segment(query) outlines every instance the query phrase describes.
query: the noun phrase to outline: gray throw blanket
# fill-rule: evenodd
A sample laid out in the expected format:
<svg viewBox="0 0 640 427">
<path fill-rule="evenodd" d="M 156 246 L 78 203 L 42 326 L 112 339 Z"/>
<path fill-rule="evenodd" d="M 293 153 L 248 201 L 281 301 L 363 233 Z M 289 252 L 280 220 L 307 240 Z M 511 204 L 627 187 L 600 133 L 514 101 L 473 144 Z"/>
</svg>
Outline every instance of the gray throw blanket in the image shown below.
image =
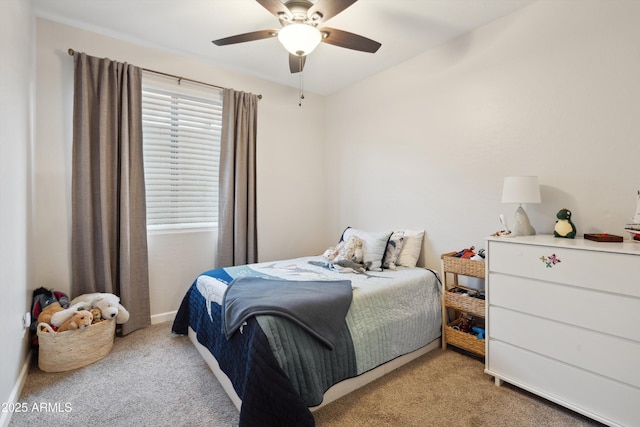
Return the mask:
<svg viewBox="0 0 640 427">
<path fill-rule="evenodd" d="M 343 325 L 352 300 L 352 289 L 350 280 L 332 281 L 296 281 L 250 277 L 241 277 L 232 281 L 228 286 L 223 297 L 222 312 L 222 329 L 228 339 L 237 331 L 250 316 L 265 315 L 281 316 L 291 320 L 332 350 Z"/>
</svg>

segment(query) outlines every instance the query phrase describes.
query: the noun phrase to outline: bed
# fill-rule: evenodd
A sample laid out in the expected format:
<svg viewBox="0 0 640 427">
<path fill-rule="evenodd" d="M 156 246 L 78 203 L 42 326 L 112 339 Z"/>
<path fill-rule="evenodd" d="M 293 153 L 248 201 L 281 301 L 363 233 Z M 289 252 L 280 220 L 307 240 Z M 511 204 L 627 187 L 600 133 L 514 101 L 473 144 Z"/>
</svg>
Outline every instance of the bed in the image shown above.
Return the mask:
<svg viewBox="0 0 640 427">
<path fill-rule="evenodd" d="M 337 268 L 324 257 L 317 256 L 209 270 L 199 275 L 190 287 L 183 299 L 172 328 L 175 333 L 188 334 L 240 412 L 240 426 L 311 426 L 315 424 L 312 411 L 439 346 L 441 331 L 440 283 L 436 273 L 425 268 L 399 266 L 394 269 L 354 270 L 347 268 Z M 278 307 L 279 301 L 304 300 L 298 308 Z"/>
</svg>

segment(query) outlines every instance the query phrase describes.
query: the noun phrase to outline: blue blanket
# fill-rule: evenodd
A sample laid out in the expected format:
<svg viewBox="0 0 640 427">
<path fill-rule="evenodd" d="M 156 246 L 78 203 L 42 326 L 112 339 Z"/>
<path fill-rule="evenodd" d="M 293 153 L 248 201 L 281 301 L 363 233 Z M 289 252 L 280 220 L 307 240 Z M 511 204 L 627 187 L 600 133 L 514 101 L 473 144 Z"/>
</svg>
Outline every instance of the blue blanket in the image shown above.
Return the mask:
<svg viewBox="0 0 640 427">
<path fill-rule="evenodd" d="M 231 382 L 242 403 L 240 414 L 240 426 L 274 426 L 310 427 L 316 423 L 308 407 L 318 405 L 322 400 L 322 393 L 333 384 L 355 375 L 356 361 L 351 338 L 343 315 L 340 328 L 330 340 L 335 346 L 335 350 L 330 349 L 304 330 L 283 317 L 259 316 L 270 328 L 266 333 L 254 316 L 248 316 L 242 334 L 232 334 L 229 338 L 224 334 L 222 308 L 215 302 L 208 302 L 198 290 L 196 280 L 188 290 L 177 313 L 172 329 L 175 333 L 186 334 L 189 326 L 196 332 L 197 340 L 212 353 Z M 272 351 L 269 338 L 277 328 L 277 334 L 302 353 L 301 357 L 308 360 L 310 364 L 323 373 L 306 386 L 299 384 L 297 388 L 293 386 L 289 377 L 282 369 Z M 243 266 L 210 270 L 203 274 L 229 286 L 236 280 L 254 278 L 275 282 L 279 278 L 254 271 Z M 348 288 L 348 294 L 352 294 L 350 282 L 346 281 L 348 286 L 341 285 L 343 292 Z"/>
<path fill-rule="evenodd" d="M 220 326 L 221 322 L 220 311 L 212 311 L 212 319 L 210 319 L 205 306 L 206 302 L 193 284 L 185 296 L 171 328 L 174 333 L 186 335 L 189 326 L 196 330 L 198 341 L 209 349 L 216 358 L 221 368 L 227 375 L 231 381 L 237 394 L 243 401 L 240 413 L 239 427 L 261 426 L 268 427 L 311 427 L 315 425 L 313 416 L 285 373 L 281 369 L 273 355 L 267 338 L 255 318 L 250 318 L 242 334 L 236 334 L 229 341 L 222 333 L 215 333 L 221 329 L 211 328 L 212 324 Z"/>
<path fill-rule="evenodd" d="M 223 311 L 222 320 L 224 333 L 229 338 L 242 326 L 249 317 L 260 315 L 274 315 L 289 319 L 313 336 L 330 349 L 334 349 L 336 340 L 344 324 L 352 299 L 352 289 L 350 280 L 332 281 L 296 281 L 255 277 L 239 277 L 228 285 L 224 295 L 222 307 Z"/>
</svg>

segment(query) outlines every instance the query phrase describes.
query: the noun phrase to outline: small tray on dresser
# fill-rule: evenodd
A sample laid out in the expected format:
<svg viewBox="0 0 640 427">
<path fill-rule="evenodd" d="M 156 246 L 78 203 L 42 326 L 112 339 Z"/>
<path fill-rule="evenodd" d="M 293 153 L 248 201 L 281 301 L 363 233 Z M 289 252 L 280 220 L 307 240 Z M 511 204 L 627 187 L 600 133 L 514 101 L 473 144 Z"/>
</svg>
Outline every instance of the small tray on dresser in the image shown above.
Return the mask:
<svg viewBox="0 0 640 427">
<path fill-rule="evenodd" d="M 623 237 L 621 236 L 604 233 L 600 234 L 584 234 L 584 238 L 588 240 L 596 241 L 601 242 L 621 242 L 623 241 Z"/>
</svg>

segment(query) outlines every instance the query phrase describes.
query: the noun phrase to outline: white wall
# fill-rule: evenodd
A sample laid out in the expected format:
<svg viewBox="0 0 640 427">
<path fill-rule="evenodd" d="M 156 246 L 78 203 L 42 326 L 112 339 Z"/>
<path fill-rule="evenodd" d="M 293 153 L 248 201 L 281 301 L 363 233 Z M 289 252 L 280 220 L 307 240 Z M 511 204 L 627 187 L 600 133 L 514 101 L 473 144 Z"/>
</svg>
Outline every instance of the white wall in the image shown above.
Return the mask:
<svg viewBox="0 0 640 427">
<path fill-rule="evenodd" d="M 511 220 L 516 206 L 500 204 L 503 177 L 509 175 L 539 175 L 543 204 L 525 206 L 538 233 L 552 233 L 558 209 L 570 208 L 579 233 L 607 232 L 625 235 L 623 228 L 635 212 L 636 191 L 640 189 L 640 119 L 640 49 L 639 2 L 624 0 L 543 0 L 327 98 L 326 105 L 326 145 L 334 160 L 326 165 L 331 197 L 327 206 L 330 232 L 337 236 L 346 225 L 373 230 L 404 228 L 426 228 L 423 262 L 437 269 L 440 254 L 473 245 L 484 248 L 484 237 L 500 229 L 497 217 L 502 212 Z"/>
<path fill-rule="evenodd" d="M 265 261 L 318 253 L 324 249 L 324 169 L 321 161 L 324 137 L 324 97 L 307 94 L 303 109 L 298 106 L 296 90 L 183 57 L 46 20 L 37 19 L 37 135 L 35 153 L 35 204 L 38 243 L 35 249 L 35 286 L 41 285 L 66 291 L 70 289 L 70 228 L 73 61 L 66 51 L 70 48 L 95 56 L 106 57 L 150 69 L 263 95 L 258 112 L 258 151 L 257 155 L 259 259 Z M 151 311 L 158 321 L 164 318 L 162 314 L 177 310 L 182 297 L 197 274 L 213 267 L 214 247 L 210 233 L 162 234 L 149 234 Z"/>
<path fill-rule="evenodd" d="M 29 3 L 22 0 L 2 0 L 0 4 L 0 50 L 2 57 L 0 64 L 0 300 L 0 361 L 0 402 L 13 402 L 17 400 L 27 367 L 26 360 L 29 347 L 28 337 L 21 321 L 22 317 L 31 307 L 29 284 L 30 274 L 29 256 L 30 212 L 30 158 L 32 141 L 33 75 L 34 53 L 33 43 L 34 20 Z M 4 406 L 0 416 L 0 426 L 8 425 L 12 413 L 4 412 Z"/>
<path fill-rule="evenodd" d="M 640 30 L 632 21 L 639 11 L 640 3 L 626 0 L 543 0 L 480 29 L 324 99 L 309 93 L 302 109 L 297 106 L 295 90 L 189 59 L 44 20 L 38 20 L 36 182 L 36 222 L 38 239 L 34 287 L 44 285 L 66 290 L 69 282 L 71 109 L 72 59 L 65 53 L 68 47 L 97 56 L 105 56 L 149 68 L 265 95 L 259 110 L 258 186 L 260 257 L 263 261 L 317 253 L 335 242 L 345 225 L 368 229 L 424 228 L 427 233 L 421 264 L 438 268 L 439 254 L 473 245 L 483 247 L 485 236 L 499 229 L 498 215 L 504 212 L 510 221 L 516 206 L 500 204 L 502 178 L 514 174 L 535 174 L 541 178 L 543 203 L 525 207 L 539 233 L 552 233 L 556 212 L 563 207 L 572 209 L 579 234 L 586 232 L 619 233 L 635 211 L 635 194 L 640 185 L 639 169 L 632 164 L 640 155 L 640 131 L 637 76 L 640 66 L 636 45 Z M 153 315 L 174 311 L 179 297 L 197 272 L 212 267 L 213 248 L 207 235 L 149 235 Z"/>
</svg>

